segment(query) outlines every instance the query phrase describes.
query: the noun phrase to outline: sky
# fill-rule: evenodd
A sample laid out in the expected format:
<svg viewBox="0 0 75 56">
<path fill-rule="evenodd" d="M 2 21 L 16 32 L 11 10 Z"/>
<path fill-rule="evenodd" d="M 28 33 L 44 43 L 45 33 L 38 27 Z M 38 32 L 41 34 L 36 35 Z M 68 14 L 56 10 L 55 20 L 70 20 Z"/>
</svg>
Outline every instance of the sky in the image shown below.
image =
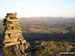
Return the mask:
<svg viewBox="0 0 75 56">
<path fill-rule="evenodd" d="M 0 0 L 0 18 L 4 18 L 8 12 L 9 13 L 12 12 L 16 12 L 17 13 L 17 17 L 75 17 L 75 0 Z"/>
</svg>

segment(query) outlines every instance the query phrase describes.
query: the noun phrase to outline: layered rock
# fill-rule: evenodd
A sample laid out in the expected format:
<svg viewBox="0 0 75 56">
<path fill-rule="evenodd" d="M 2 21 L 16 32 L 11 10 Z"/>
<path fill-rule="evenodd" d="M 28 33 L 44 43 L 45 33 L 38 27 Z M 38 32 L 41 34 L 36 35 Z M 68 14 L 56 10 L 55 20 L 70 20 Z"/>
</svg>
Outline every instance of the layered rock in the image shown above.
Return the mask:
<svg viewBox="0 0 75 56">
<path fill-rule="evenodd" d="M 29 43 L 27 43 L 27 41 L 23 38 L 21 28 L 20 27 L 18 18 L 15 16 L 18 14 L 14 13 L 7 13 L 7 15 L 3 22 L 4 22 L 4 33 L 3 38 L 4 36 L 3 40 L 4 38 L 3 43 L 5 47 L 7 46 L 20 45 L 25 47 L 25 49 L 27 49 L 29 45 Z M 21 47 L 20 46 L 20 48 L 21 48 Z"/>
</svg>

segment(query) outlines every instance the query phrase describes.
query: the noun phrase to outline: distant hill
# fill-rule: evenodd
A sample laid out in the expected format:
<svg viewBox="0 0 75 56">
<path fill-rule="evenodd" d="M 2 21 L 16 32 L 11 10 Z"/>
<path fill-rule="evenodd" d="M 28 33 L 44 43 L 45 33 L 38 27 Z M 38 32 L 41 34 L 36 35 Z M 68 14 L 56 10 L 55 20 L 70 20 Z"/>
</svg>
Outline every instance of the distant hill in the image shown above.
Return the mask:
<svg viewBox="0 0 75 56">
<path fill-rule="evenodd" d="M 48 21 L 52 22 L 53 21 L 59 22 L 68 21 L 72 21 L 70 22 L 75 21 L 75 18 L 71 18 L 61 17 L 32 17 L 30 18 L 19 18 L 20 22 L 29 22 L 34 21 L 32 22 L 36 21 L 34 22 L 39 21 L 43 21 L 41 22 L 45 21 L 44 22 Z M 2 22 L 2 19 L 0 19 L 0 22 Z"/>
<path fill-rule="evenodd" d="M 23 22 L 26 23 L 31 23 L 29 22 L 34 23 L 43 23 L 48 24 L 46 23 L 55 24 L 69 24 L 67 23 L 71 24 L 75 24 L 75 18 L 71 18 L 59 17 L 34 17 L 30 18 L 21 18 L 19 19 L 22 24 Z"/>
<path fill-rule="evenodd" d="M 22 27 L 23 36 L 26 38 L 24 39 L 31 40 L 33 41 L 34 40 L 48 40 L 61 41 L 67 41 L 71 42 L 75 41 L 75 36 L 74 38 L 75 34 L 75 18 L 71 18 L 59 17 L 33 17 L 29 18 L 19 18 L 21 29 Z M 2 19 L 0 19 L 0 36 L 1 36 L 3 31 L 1 30 L 3 30 Z"/>
<path fill-rule="evenodd" d="M 75 20 L 75 18 L 71 18 L 59 17 L 33 17 L 29 18 L 20 18 L 20 20 L 29 21 L 37 21 L 35 20 L 39 21 L 41 20 L 44 21 L 49 21 L 47 20 L 52 21 L 58 21 L 71 20 Z"/>
</svg>

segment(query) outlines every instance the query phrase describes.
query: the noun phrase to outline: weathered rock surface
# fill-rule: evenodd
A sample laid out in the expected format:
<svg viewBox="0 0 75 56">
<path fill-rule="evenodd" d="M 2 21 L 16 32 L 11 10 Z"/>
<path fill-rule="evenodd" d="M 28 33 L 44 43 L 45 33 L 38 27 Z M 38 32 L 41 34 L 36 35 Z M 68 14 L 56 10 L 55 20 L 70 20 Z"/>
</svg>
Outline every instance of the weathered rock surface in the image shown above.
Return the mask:
<svg viewBox="0 0 75 56">
<path fill-rule="evenodd" d="M 15 56 L 13 55 L 18 56 L 27 56 L 27 54 L 25 52 L 26 49 L 30 46 L 28 42 L 23 38 L 21 28 L 20 27 L 18 18 L 15 16 L 18 14 L 14 13 L 7 13 L 7 15 L 3 22 L 4 24 L 3 23 L 4 27 L 4 30 L 2 40 L 0 42 L 0 48 L 1 46 L 0 52 L 0 56 L 12 56 L 10 55 Z M 12 51 L 13 51 L 13 49 L 15 53 L 14 55 Z M 8 53 L 9 53 L 9 54 L 8 55 Z"/>
<path fill-rule="evenodd" d="M 27 49 L 29 47 L 29 43 L 27 43 L 27 41 L 23 38 L 21 28 L 20 27 L 18 18 L 15 16 L 18 14 L 14 13 L 7 13 L 7 15 L 3 22 L 4 22 L 4 27 L 3 38 L 3 42 L 2 42 L 4 46 L 4 47 L 16 45 L 21 45 L 25 47 L 24 49 Z"/>
</svg>

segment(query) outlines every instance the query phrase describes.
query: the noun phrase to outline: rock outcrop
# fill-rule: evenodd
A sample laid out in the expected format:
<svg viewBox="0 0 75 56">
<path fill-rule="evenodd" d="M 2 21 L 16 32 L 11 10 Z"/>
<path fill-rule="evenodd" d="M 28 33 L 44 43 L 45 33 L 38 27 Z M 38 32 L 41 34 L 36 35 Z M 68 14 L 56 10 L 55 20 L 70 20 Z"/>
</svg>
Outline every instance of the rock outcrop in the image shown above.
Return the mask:
<svg viewBox="0 0 75 56">
<path fill-rule="evenodd" d="M 15 16 L 18 14 L 14 13 L 7 13 L 7 15 L 3 22 L 4 22 L 4 28 L 3 39 L 4 39 L 2 43 L 3 43 L 4 47 L 16 45 L 20 45 L 25 47 L 26 50 L 29 46 L 29 42 L 28 44 L 27 41 L 23 38 L 21 28 L 20 27 L 18 18 Z M 21 47 L 20 46 L 20 48 L 21 48 Z M 22 48 L 23 48 L 23 47 L 22 46 Z"/>
</svg>

